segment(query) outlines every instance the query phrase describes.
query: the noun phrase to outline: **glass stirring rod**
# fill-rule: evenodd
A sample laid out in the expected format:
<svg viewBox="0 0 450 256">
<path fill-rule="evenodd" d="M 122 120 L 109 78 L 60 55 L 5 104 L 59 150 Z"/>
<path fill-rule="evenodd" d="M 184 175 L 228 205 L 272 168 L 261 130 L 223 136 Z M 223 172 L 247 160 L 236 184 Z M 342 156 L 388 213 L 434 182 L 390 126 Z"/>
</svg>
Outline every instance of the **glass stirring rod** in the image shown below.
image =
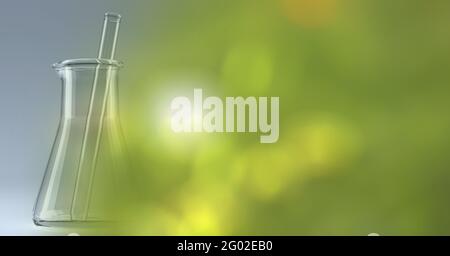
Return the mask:
<svg viewBox="0 0 450 256">
<path fill-rule="evenodd" d="M 81 149 L 76 183 L 72 201 L 71 210 L 72 219 L 86 221 L 88 217 L 90 201 L 98 154 L 102 132 L 104 119 L 109 91 L 110 83 L 110 71 L 106 72 L 106 77 L 99 77 L 99 73 L 100 63 L 96 69 L 92 88 L 88 111 Z M 106 59 L 113 60 L 114 58 L 121 16 L 114 13 L 105 13 L 103 26 L 98 55 L 98 59 Z"/>
<path fill-rule="evenodd" d="M 98 58 L 105 59 L 114 59 L 115 52 L 118 34 L 119 26 L 121 18 L 121 15 L 114 13 L 106 13 L 105 16 L 103 25 L 102 36 L 100 42 L 99 50 L 98 54 Z"/>
</svg>

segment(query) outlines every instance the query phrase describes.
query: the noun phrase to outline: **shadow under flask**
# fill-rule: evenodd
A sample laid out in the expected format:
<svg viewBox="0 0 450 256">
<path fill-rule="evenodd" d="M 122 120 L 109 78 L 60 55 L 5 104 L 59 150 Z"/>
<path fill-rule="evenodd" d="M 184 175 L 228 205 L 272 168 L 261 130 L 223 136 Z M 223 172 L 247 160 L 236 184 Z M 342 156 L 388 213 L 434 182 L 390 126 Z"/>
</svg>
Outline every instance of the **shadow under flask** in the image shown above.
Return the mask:
<svg viewBox="0 0 450 256">
<path fill-rule="evenodd" d="M 62 98 L 60 122 L 42 183 L 34 209 L 33 218 L 35 224 L 46 226 L 88 226 L 95 223 L 107 223 L 114 218 L 112 209 L 119 197 L 121 184 L 124 180 L 125 165 L 124 144 L 119 118 L 118 107 L 118 85 L 117 81 L 118 71 L 123 64 L 114 60 L 94 58 L 90 59 L 73 59 L 55 63 L 53 67 L 62 79 Z"/>
</svg>

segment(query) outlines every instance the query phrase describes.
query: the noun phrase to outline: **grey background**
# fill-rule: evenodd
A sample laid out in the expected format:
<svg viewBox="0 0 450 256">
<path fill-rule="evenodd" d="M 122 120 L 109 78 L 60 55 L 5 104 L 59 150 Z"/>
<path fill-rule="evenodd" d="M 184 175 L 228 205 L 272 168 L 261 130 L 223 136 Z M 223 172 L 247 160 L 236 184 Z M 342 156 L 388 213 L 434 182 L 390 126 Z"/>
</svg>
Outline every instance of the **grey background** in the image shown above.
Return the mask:
<svg viewBox="0 0 450 256">
<path fill-rule="evenodd" d="M 120 59 L 127 55 L 127 44 L 137 39 L 133 37 L 139 24 L 134 15 L 150 20 L 151 11 L 145 9 L 135 12 L 144 1 L 88 1 L 58 1 L 54 0 L 36 1 L 13 0 L 7 1 L 2 0 L 0 8 L 0 155 L 0 235 L 14 235 L 52 234 L 47 229 L 35 227 L 32 221 L 32 210 L 56 131 L 60 105 L 60 81 L 50 65 L 58 60 L 82 57 L 95 57 L 104 13 L 110 11 L 122 14 L 124 21 L 121 28 L 117 58 Z M 120 79 L 126 80 L 127 76 Z"/>
</svg>

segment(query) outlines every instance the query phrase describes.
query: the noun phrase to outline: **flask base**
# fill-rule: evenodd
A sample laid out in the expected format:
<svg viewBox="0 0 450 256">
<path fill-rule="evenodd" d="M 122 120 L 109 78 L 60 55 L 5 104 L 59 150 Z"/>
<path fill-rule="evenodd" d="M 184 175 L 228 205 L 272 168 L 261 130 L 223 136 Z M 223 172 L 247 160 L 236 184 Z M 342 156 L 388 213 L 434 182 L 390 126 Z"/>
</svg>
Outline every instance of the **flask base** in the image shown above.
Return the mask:
<svg viewBox="0 0 450 256">
<path fill-rule="evenodd" d="M 103 228 L 111 226 L 114 222 L 112 221 L 89 220 L 83 221 L 78 221 L 56 220 L 44 220 L 36 218 L 33 218 L 33 221 L 36 226 L 48 227 L 65 228 Z"/>
</svg>

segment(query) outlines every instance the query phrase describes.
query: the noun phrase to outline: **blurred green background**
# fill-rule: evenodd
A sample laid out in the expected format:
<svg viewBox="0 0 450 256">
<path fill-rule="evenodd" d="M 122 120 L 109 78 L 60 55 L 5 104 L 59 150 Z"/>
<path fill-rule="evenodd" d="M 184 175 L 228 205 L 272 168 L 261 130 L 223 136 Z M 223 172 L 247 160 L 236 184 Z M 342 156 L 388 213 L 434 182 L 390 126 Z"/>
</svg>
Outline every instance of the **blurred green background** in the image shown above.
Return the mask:
<svg viewBox="0 0 450 256">
<path fill-rule="evenodd" d="M 396 0 L 306 0 L 174 1 L 148 2 L 148 8 L 135 8 L 133 16 L 134 25 L 126 34 L 127 39 L 120 47 L 128 50 L 120 56 L 126 65 L 121 74 L 121 116 L 136 178 L 135 187 L 139 192 L 135 225 L 127 225 L 127 231 L 136 234 L 167 235 L 365 235 L 374 232 L 384 235 L 450 235 L 450 157 L 450 91 L 449 87 L 450 77 L 450 1 Z M 203 88 L 205 96 L 280 96 L 280 140 L 274 144 L 259 144 L 259 135 L 253 133 L 241 134 L 173 133 L 170 127 L 170 100 L 177 96 L 192 96 L 193 88 Z"/>
</svg>

